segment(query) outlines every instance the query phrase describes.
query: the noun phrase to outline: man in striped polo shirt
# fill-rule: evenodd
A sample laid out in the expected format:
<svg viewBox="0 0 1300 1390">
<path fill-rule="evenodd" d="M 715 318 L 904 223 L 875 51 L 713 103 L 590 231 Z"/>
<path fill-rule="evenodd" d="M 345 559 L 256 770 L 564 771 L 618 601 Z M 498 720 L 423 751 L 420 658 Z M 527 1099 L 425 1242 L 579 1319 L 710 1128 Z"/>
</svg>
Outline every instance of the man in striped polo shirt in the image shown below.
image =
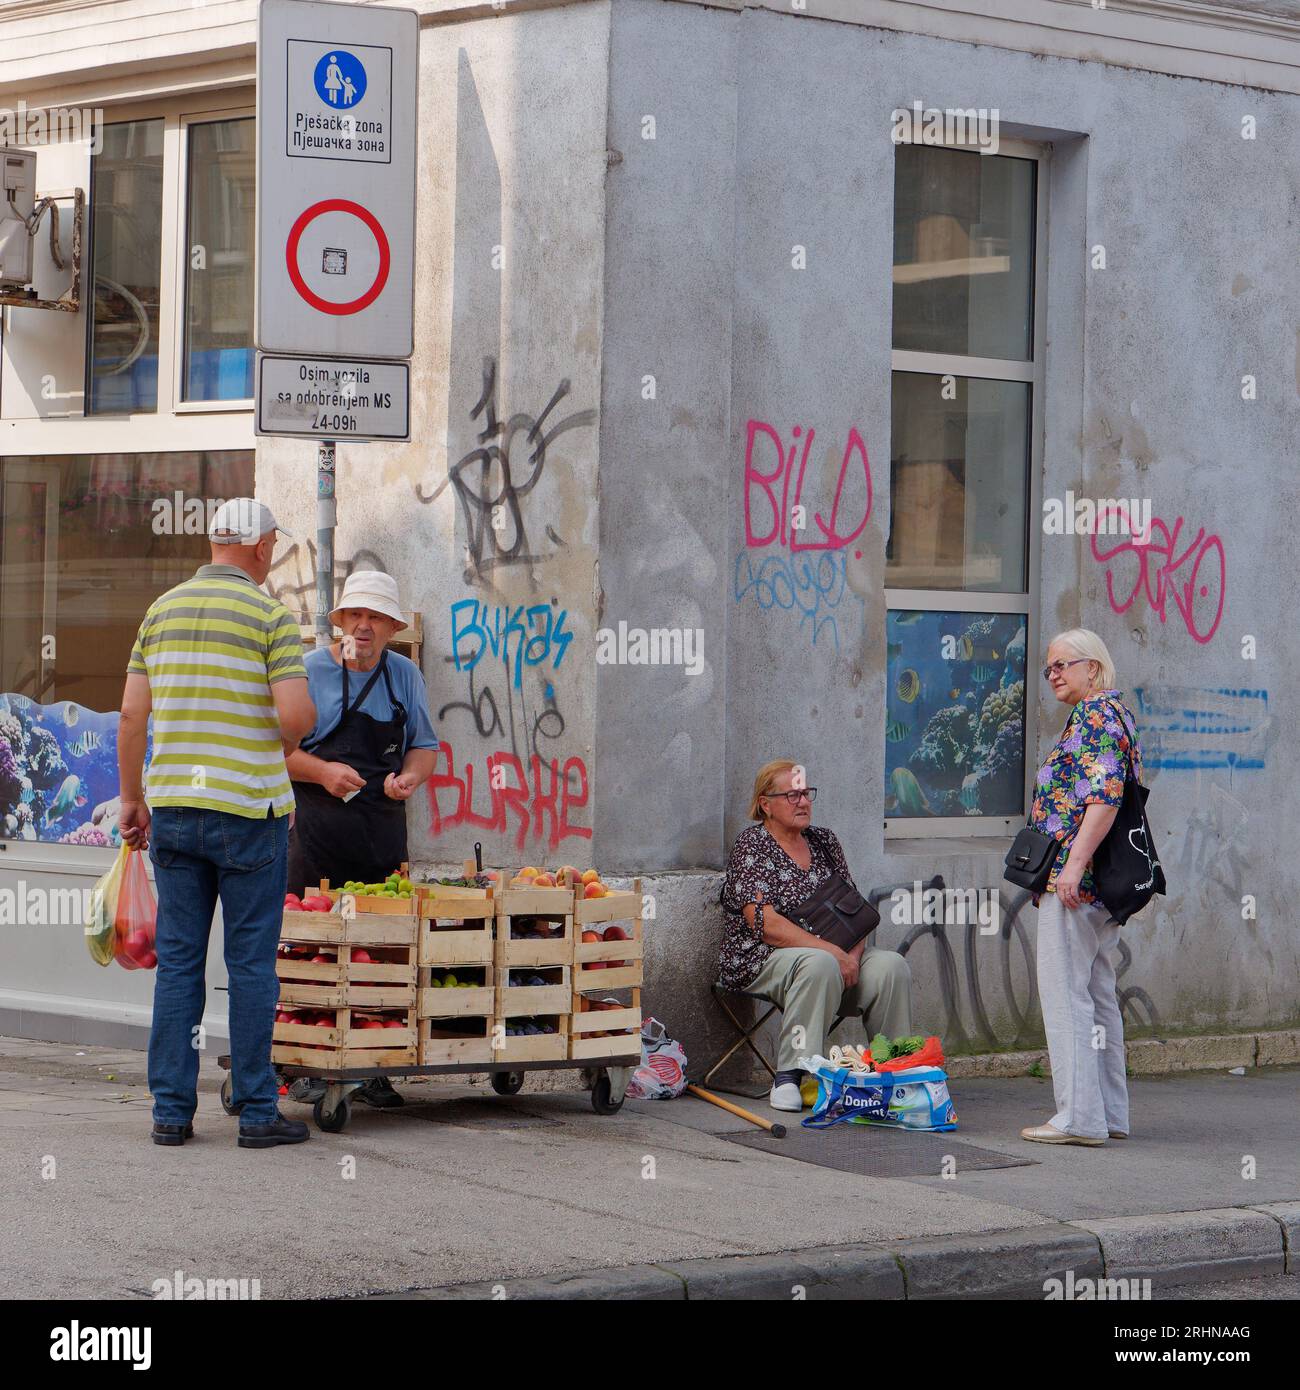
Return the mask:
<svg viewBox="0 0 1300 1390">
<path fill-rule="evenodd" d="M 157 967 L 148 1066 L 156 1144 L 181 1145 L 193 1132 L 209 934 L 217 901 L 221 902 L 228 976 L 233 1100 L 240 1113 L 239 1146 L 258 1148 L 306 1140 L 307 1125 L 280 1116 L 270 1049 L 278 990 L 275 962 L 286 888 L 288 827 L 295 803 L 284 758 L 316 723 L 304 666 L 299 626 L 287 609 L 260 589 L 269 572 L 278 528 L 268 507 L 245 497 L 219 506 L 209 527 L 212 562 L 154 601 L 143 620 L 128 666 L 118 737 L 122 838 L 134 848 L 150 848 L 158 894 Z M 154 734 L 146 794 L 141 784 L 150 713 Z"/>
</svg>

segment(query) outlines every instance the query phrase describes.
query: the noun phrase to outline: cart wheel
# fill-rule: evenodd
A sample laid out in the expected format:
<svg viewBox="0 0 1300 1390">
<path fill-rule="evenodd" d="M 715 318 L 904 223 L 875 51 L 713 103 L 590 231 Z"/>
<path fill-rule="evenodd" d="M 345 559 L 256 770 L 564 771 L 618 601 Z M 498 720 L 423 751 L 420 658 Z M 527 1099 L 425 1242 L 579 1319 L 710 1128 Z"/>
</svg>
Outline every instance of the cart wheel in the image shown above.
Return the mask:
<svg viewBox="0 0 1300 1390">
<path fill-rule="evenodd" d="M 220 1090 L 220 1100 L 225 1113 L 232 1116 L 238 1114 L 239 1110 L 233 1103 L 233 1078 L 231 1074 L 227 1073 L 222 1082 Z"/>
<path fill-rule="evenodd" d="M 606 1115 L 612 1115 L 618 1113 L 623 1104 L 623 1098 L 615 1102 L 611 1099 L 611 1083 L 607 1073 L 602 1072 L 596 1079 L 591 1092 L 591 1099 L 593 1108 L 597 1114 Z"/>
<path fill-rule="evenodd" d="M 511 1072 L 496 1072 L 491 1075 L 491 1084 L 494 1091 L 499 1095 L 505 1096 L 517 1094 L 521 1089 L 524 1082 L 524 1074 L 521 1070 Z"/>
<path fill-rule="evenodd" d="M 317 1127 L 324 1133 L 338 1133 L 345 1129 L 350 1119 L 351 1105 L 349 1100 L 344 1098 L 332 1112 L 326 1112 L 324 1108 L 324 1096 L 316 1101 L 313 1107 L 313 1117 Z"/>
</svg>

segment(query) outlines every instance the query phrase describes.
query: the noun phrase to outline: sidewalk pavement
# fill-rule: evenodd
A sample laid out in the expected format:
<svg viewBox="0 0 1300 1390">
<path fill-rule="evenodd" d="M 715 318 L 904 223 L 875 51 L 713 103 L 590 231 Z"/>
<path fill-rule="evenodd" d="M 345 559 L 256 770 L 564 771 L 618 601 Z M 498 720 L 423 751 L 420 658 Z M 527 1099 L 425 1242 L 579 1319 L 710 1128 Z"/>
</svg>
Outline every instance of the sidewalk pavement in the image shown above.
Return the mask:
<svg viewBox="0 0 1300 1390">
<path fill-rule="evenodd" d="M 961 1127 L 951 1140 L 1033 1162 L 1013 1168 L 938 1172 L 946 1136 L 864 1130 L 863 1145 L 932 1145 L 933 1176 L 867 1178 L 782 1157 L 780 1140 L 759 1151 L 719 1137 L 751 1127 L 702 1101 L 629 1102 L 616 1117 L 597 1117 L 582 1091 L 495 1096 L 484 1086 L 400 1083 L 408 1106 L 383 1113 L 358 1104 L 346 1132 L 269 1152 L 240 1150 L 216 1093 L 223 1073 L 205 1057 L 195 1138 L 181 1149 L 152 1146 L 143 1053 L 0 1039 L 0 1161 L 11 1176 L 0 1192 L 0 1298 L 148 1298 L 157 1278 L 259 1279 L 262 1298 L 384 1295 L 427 1289 L 426 1297 L 559 1297 L 787 1297 L 798 1282 L 814 1297 L 938 1297 L 978 1293 L 1043 1298 L 1043 1280 L 1056 1274 L 1207 1281 L 1300 1272 L 1300 1155 L 1295 1140 L 1300 1067 L 1133 1079 L 1133 1137 L 1098 1149 L 1026 1145 L 1017 1130 L 1051 1115 L 1051 1083 L 1033 1078 L 960 1080 L 953 1087 Z M 308 1119 L 307 1108 L 285 1102 L 285 1113 Z"/>
</svg>

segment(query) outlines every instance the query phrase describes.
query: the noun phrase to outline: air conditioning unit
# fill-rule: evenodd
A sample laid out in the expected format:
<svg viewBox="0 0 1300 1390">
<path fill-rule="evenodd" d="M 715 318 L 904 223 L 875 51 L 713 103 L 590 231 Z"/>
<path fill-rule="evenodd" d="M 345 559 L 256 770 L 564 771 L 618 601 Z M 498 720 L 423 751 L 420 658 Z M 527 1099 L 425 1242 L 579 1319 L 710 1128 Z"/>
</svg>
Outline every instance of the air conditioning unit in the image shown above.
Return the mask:
<svg viewBox="0 0 1300 1390">
<path fill-rule="evenodd" d="M 3 182 L 3 199 L 0 203 L 0 292 L 20 290 L 31 284 L 33 276 L 33 249 L 32 220 L 35 208 L 36 153 L 27 151 L 3 150 L 0 154 Z"/>
</svg>

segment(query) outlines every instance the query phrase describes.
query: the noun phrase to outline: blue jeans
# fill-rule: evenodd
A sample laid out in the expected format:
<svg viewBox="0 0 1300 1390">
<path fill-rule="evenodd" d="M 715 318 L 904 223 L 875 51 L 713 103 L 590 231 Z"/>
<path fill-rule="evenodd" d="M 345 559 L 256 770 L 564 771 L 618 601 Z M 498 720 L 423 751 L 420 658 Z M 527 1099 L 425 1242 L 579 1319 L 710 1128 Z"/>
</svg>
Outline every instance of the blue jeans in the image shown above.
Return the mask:
<svg viewBox="0 0 1300 1390">
<path fill-rule="evenodd" d="M 188 1124 L 197 1108 L 198 1041 L 206 994 L 205 970 L 210 930 L 219 897 L 224 921 L 224 955 L 229 981 L 229 1013 L 234 1105 L 242 1105 L 241 1124 L 273 1124 L 277 1113 L 278 1089 L 271 1061 L 273 1019 L 279 991 L 275 965 L 287 878 L 288 816 L 253 819 L 202 808 L 162 807 L 153 812 L 149 844 L 158 896 L 157 935 L 158 961 L 148 1059 L 148 1080 L 154 1100 L 153 1117 L 157 1124 Z"/>
</svg>

